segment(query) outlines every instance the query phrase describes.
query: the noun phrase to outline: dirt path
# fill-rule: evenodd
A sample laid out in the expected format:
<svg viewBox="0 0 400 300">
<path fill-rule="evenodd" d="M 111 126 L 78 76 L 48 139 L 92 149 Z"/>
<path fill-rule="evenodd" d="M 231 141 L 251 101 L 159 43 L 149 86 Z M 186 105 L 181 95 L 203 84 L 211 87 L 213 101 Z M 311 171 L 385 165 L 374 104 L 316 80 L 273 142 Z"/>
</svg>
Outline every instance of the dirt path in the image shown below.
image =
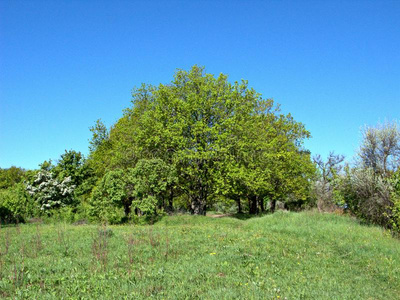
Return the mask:
<svg viewBox="0 0 400 300">
<path fill-rule="evenodd" d="M 208 215 L 209 217 L 214 218 L 219 218 L 232 216 L 234 214 L 211 214 L 213 215 Z"/>
</svg>

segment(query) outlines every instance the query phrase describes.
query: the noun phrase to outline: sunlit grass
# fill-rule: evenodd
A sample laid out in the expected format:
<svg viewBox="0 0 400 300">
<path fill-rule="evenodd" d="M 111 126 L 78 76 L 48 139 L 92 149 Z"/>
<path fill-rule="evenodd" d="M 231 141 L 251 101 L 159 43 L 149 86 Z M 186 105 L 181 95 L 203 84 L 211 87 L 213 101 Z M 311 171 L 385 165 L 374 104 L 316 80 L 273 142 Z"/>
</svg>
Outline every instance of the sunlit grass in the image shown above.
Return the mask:
<svg viewBox="0 0 400 300">
<path fill-rule="evenodd" d="M 349 217 L 312 213 L 280 213 L 244 221 L 233 218 L 219 218 L 184 216 L 166 217 L 153 226 L 110 226 L 106 228 L 93 225 L 76 226 L 63 224 L 49 225 L 24 225 L 0 229 L 1 254 L 0 296 L 12 298 L 68 298 L 119 299 L 123 298 L 214 299 L 396 299 L 400 293 L 400 242 L 378 227 L 361 226 Z"/>
</svg>

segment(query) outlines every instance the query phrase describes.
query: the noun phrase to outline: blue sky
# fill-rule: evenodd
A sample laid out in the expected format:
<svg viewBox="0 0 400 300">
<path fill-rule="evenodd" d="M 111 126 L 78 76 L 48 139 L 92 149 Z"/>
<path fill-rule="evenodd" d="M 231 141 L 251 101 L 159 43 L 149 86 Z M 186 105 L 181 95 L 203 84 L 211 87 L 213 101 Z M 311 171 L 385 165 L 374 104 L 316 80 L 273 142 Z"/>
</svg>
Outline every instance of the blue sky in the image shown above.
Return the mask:
<svg viewBox="0 0 400 300">
<path fill-rule="evenodd" d="M 400 119 L 400 1 L 203 1 L 22 1 L 0 0 L 0 168 L 6 168 L 14 165 L 26 168 L 35 168 L 46 159 L 56 160 L 67 148 L 88 153 L 89 128 L 99 117 L 110 127 L 122 114 L 122 110 L 130 105 L 131 89 L 143 82 L 155 84 L 169 82 L 177 68 L 188 69 L 195 64 L 205 66 L 208 73 L 227 73 L 231 81 L 244 79 L 266 98 L 272 98 L 280 104 L 283 112 L 290 112 L 297 121 L 303 122 L 313 136 L 305 145 L 313 152 L 326 156 L 331 149 L 351 159 L 360 141 L 360 129 L 364 124 L 373 125 L 385 120 Z"/>
</svg>

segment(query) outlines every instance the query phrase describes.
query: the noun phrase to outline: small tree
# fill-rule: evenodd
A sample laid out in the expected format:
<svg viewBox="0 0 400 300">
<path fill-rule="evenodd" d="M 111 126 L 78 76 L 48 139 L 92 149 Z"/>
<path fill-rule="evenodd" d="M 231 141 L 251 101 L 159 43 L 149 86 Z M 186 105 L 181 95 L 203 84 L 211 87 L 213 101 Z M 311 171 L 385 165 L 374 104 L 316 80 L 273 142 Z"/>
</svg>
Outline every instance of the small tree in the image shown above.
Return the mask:
<svg viewBox="0 0 400 300">
<path fill-rule="evenodd" d="M 36 204 L 31 197 L 27 193 L 25 185 L 22 183 L 18 183 L 7 189 L 0 189 L 0 223 L 22 222 L 28 218 L 36 214 L 38 211 Z"/>
<path fill-rule="evenodd" d="M 29 194 L 34 197 L 42 211 L 49 211 L 50 209 L 57 208 L 68 205 L 72 203 L 74 199 L 73 194 L 75 187 L 72 183 L 71 178 L 67 177 L 61 181 L 57 180 L 51 172 L 44 170 L 40 170 L 36 175 L 34 179 L 32 184 L 28 184 L 26 188 Z"/>
<path fill-rule="evenodd" d="M 136 167 L 130 172 L 131 180 L 134 186 L 133 193 L 132 209 L 134 209 L 142 214 L 152 215 L 157 213 L 157 208 L 161 209 L 166 207 L 168 205 L 165 201 L 166 197 L 166 192 L 169 186 L 175 184 L 177 180 L 175 169 L 173 167 L 169 166 L 161 159 L 155 159 L 147 160 L 143 159 L 138 161 Z"/>
<path fill-rule="evenodd" d="M 351 188 L 353 194 L 352 201 L 349 202 L 349 207 L 354 214 L 368 222 L 374 223 L 383 226 L 388 227 L 389 223 L 389 217 L 391 214 L 391 210 L 393 206 L 393 201 L 392 197 L 393 187 L 387 179 L 379 175 L 377 176 L 372 168 L 366 169 L 354 169 L 350 176 Z"/>
<path fill-rule="evenodd" d="M 52 168 L 52 172 L 60 182 L 69 177 L 71 182 L 75 187 L 74 193 L 75 199 L 85 194 L 88 194 L 96 183 L 96 179 L 94 177 L 94 173 L 92 169 L 87 162 L 84 157 L 81 153 L 73 150 L 66 151 L 62 154 L 56 166 Z"/>
<path fill-rule="evenodd" d="M 24 169 L 13 166 L 11 168 L 5 169 L 0 168 L 0 189 L 5 189 L 9 188 L 23 180 L 25 174 L 25 170 Z"/>
<path fill-rule="evenodd" d="M 130 205 L 127 188 L 127 177 L 124 173 L 124 170 L 119 169 L 114 171 L 108 171 L 98 183 L 94 190 L 90 199 L 90 215 L 98 219 L 101 219 L 110 223 L 120 223 L 123 219 L 123 218 L 128 216 L 130 209 Z"/>
<path fill-rule="evenodd" d="M 394 229 L 398 228 L 400 206 L 399 202 L 398 183 L 398 176 L 400 161 L 400 130 L 397 122 L 387 122 L 373 127 L 365 127 L 362 132 L 363 138 L 358 155 L 358 165 L 351 170 L 347 169 L 346 174 L 341 182 L 341 195 L 351 212 L 362 219 L 368 222 L 377 224 Z"/>
<path fill-rule="evenodd" d="M 160 209 L 165 208 L 167 204 L 165 201 L 167 188 L 176 182 L 176 174 L 174 168 L 165 164 L 161 159 L 151 159 L 149 160 L 143 159 L 138 161 L 137 165 L 133 168 L 129 168 L 125 170 L 119 169 L 107 172 L 95 188 L 90 200 L 91 206 L 91 215 L 99 218 L 103 218 L 112 223 L 117 223 L 128 217 L 133 209 L 139 215 L 153 215 L 157 212 L 157 208 Z"/>
<path fill-rule="evenodd" d="M 334 192 L 336 180 L 339 173 L 343 169 L 342 163 L 344 160 L 344 156 L 334 154 L 334 152 L 330 152 L 326 161 L 323 160 L 320 155 L 313 156 L 313 160 L 318 169 L 319 173 L 318 179 L 314 181 L 312 189 L 313 197 L 315 197 L 319 211 L 332 210 L 336 205 L 334 198 Z"/>
<path fill-rule="evenodd" d="M 358 155 L 360 163 L 363 168 L 371 168 L 375 173 L 387 177 L 398 169 L 400 164 L 400 130 L 397 122 L 387 122 L 383 124 L 379 124 L 375 127 L 371 127 L 365 126 L 362 131 L 363 139 Z"/>
</svg>

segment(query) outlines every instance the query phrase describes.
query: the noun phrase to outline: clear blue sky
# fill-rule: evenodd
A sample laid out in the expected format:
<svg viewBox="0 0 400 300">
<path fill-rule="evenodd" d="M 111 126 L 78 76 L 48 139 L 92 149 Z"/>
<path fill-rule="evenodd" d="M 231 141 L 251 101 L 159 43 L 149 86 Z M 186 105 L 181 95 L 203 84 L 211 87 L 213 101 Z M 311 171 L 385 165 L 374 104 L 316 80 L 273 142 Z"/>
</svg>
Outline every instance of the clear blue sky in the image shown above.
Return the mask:
<svg viewBox="0 0 400 300">
<path fill-rule="evenodd" d="M 347 1 L 141 1 L 28 1 L 0 0 L 0 167 L 5 168 L 15 165 L 27 168 L 37 168 L 38 164 L 49 158 L 55 160 L 68 148 L 88 153 L 89 128 L 99 117 L 110 127 L 122 114 L 122 109 L 130 105 L 131 89 L 143 82 L 155 84 L 170 82 L 176 68 L 188 69 L 195 64 L 205 66 L 207 71 L 214 74 L 224 73 L 229 75 L 231 81 L 244 79 L 266 98 L 272 98 L 281 105 L 283 112 L 291 112 L 296 120 L 304 123 L 313 136 L 305 145 L 313 152 L 326 156 L 330 150 L 352 157 L 360 141 L 360 127 L 366 124 L 373 125 L 386 119 L 400 119 L 400 1 L 369 0 Z"/>
</svg>

